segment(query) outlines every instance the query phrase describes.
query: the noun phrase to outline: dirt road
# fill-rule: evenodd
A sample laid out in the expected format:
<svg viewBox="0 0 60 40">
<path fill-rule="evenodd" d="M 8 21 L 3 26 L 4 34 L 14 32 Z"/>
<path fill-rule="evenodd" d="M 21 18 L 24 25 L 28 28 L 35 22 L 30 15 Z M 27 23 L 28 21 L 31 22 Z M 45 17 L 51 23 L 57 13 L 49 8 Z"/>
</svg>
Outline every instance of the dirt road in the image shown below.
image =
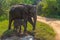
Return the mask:
<svg viewBox="0 0 60 40">
<path fill-rule="evenodd" d="M 56 40 L 60 40 L 60 20 L 57 20 L 49 18 L 41 17 L 42 16 L 37 16 L 37 21 L 43 22 L 49 25 L 53 28 L 56 33 Z"/>
</svg>

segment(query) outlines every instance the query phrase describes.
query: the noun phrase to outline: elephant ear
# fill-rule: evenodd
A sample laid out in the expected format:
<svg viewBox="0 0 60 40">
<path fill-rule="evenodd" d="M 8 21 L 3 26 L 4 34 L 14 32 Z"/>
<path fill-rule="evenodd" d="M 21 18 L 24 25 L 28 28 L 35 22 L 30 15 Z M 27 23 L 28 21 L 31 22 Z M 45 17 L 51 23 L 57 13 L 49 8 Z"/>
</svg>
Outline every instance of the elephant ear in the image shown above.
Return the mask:
<svg viewBox="0 0 60 40">
<path fill-rule="evenodd" d="M 28 11 L 31 15 L 36 12 L 36 5 L 25 5 L 25 7 L 26 7 Z"/>
<path fill-rule="evenodd" d="M 30 7 L 30 12 L 32 13 L 36 13 L 36 5 L 32 5 L 31 9 Z"/>
</svg>

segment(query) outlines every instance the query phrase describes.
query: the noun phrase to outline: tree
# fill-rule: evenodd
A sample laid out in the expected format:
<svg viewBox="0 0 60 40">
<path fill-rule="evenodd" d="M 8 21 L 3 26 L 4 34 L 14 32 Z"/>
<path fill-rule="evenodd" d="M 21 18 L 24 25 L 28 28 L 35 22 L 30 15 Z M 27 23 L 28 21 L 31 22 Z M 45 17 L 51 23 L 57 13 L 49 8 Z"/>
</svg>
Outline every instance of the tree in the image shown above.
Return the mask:
<svg viewBox="0 0 60 40">
<path fill-rule="evenodd" d="M 31 4 L 33 2 L 29 0 L 0 0 L 0 19 L 2 15 L 3 20 L 5 16 L 5 18 L 7 18 L 9 14 L 9 11 L 12 5 L 19 4 Z"/>
<path fill-rule="evenodd" d="M 57 0 L 42 0 L 38 5 L 37 7 L 38 9 L 39 14 L 43 16 L 54 17 L 58 16 L 59 13 L 60 14 L 59 12 L 58 14 L 58 9 L 59 11 L 60 9 L 60 7 L 58 7 L 58 4 Z M 60 4 L 59 3 L 59 5 L 60 5 Z"/>
</svg>

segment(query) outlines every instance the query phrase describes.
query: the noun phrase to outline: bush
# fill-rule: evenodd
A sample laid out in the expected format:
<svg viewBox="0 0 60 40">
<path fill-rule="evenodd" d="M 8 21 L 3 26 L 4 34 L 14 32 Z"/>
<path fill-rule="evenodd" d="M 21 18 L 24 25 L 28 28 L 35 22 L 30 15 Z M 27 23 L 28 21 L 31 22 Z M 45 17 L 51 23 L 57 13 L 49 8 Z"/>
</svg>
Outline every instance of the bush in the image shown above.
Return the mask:
<svg viewBox="0 0 60 40">
<path fill-rule="evenodd" d="M 60 7 L 57 5 L 60 3 L 56 2 L 59 0 L 43 0 L 38 4 L 37 9 L 38 7 L 38 15 L 49 17 L 58 18 L 60 18 L 60 14 L 59 16 L 60 12 Z"/>
<path fill-rule="evenodd" d="M 12 5 L 19 4 L 30 4 L 34 3 L 30 0 L 0 0 L 0 19 L 1 17 L 1 16 L 4 17 L 5 15 L 6 19 L 9 15 L 9 11 Z M 1 18 L 3 19 L 5 18 Z"/>
</svg>

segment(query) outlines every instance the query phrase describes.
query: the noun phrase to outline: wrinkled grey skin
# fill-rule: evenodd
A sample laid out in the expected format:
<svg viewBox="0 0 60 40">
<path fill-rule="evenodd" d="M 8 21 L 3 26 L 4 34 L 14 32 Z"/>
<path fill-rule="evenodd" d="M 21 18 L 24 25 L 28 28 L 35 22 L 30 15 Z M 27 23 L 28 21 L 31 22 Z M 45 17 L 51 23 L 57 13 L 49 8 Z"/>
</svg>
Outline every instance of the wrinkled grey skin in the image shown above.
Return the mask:
<svg viewBox="0 0 60 40">
<path fill-rule="evenodd" d="M 27 21 L 28 21 L 32 24 L 33 28 L 34 31 L 35 29 L 37 16 L 36 13 L 36 6 L 34 5 L 27 5 L 21 4 L 23 5 L 16 5 L 12 6 L 11 10 L 9 12 L 9 25 L 8 30 L 11 29 L 11 24 L 14 19 L 24 19 L 24 23 L 25 27 L 24 25 L 24 31 L 28 30 L 26 29 L 27 27 Z M 33 17 L 33 21 L 32 19 Z"/>
</svg>

